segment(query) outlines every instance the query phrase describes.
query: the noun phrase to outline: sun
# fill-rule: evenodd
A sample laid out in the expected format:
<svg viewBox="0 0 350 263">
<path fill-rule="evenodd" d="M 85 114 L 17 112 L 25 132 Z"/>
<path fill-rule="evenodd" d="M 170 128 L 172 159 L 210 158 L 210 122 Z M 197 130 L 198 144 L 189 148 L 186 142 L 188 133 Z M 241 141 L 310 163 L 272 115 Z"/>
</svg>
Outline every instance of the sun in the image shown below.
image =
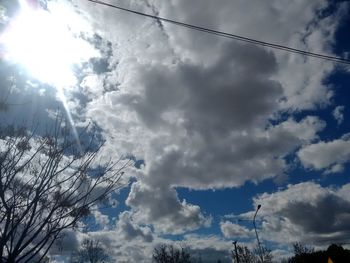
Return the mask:
<svg viewBox="0 0 350 263">
<path fill-rule="evenodd" d="M 52 2 L 47 10 L 37 5 L 32 4 L 37 1 L 29 0 L 19 0 L 20 9 L 15 17 L 10 21 L 8 26 L 1 36 L 0 41 L 3 47 L 3 56 L 7 59 L 24 67 L 28 73 L 41 82 L 46 83 L 55 87 L 59 90 L 67 88 L 75 85 L 77 80 L 73 71 L 74 66 L 86 61 L 90 58 L 99 56 L 98 51 L 92 47 L 90 43 L 79 37 L 79 31 L 84 30 L 84 23 L 75 12 L 62 3 L 63 1 Z"/>
<path fill-rule="evenodd" d="M 0 35 L 1 57 L 9 61 L 20 65 L 34 78 L 43 83 L 49 84 L 56 89 L 57 96 L 61 101 L 66 112 L 79 148 L 81 148 L 78 135 L 68 105 L 65 94 L 69 89 L 77 84 L 77 79 L 74 72 L 74 68 L 83 62 L 87 61 L 93 57 L 99 57 L 100 53 L 87 41 L 81 37 L 82 34 L 89 35 L 92 31 L 87 22 L 78 15 L 66 2 L 61 0 L 48 2 L 48 6 L 44 8 L 39 4 L 39 0 L 19 0 L 19 9 L 14 18 L 7 19 L 2 8 L 1 18 L 9 20 L 4 32 Z"/>
</svg>

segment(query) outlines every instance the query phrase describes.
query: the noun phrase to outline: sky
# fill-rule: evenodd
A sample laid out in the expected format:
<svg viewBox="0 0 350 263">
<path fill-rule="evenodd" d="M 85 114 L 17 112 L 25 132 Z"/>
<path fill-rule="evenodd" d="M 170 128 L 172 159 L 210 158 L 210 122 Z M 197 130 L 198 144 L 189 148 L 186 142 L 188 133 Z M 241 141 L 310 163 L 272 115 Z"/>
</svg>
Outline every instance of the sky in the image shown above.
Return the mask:
<svg viewBox="0 0 350 263">
<path fill-rule="evenodd" d="M 296 241 L 323 249 L 332 243 L 348 244 L 350 232 L 350 159 L 349 92 L 350 66 L 219 37 L 120 11 L 83 0 L 43 2 L 45 15 L 56 18 L 49 23 L 35 22 L 25 31 L 20 31 L 21 41 L 3 42 L 7 48 L 1 49 L 1 99 L 6 97 L 6 87 L 11 83 L 10 72 L 17 77 L 9 98 L 10 110 L 1 114 L 2 123 L 38 119 L 44 124 L 51 124 L 56 109 L 67 109 L 77 130 L 90 122 L 98 129 L 100 138 L 106 142 L 100 153 L 104 158 L 126 156 L 135 160 L 135 166 L 126 173 L 127 186 L 115 195 L 118 206 L 95 211 L 87 221 L 86 231 L 66 233 L 64 245 L 59 251 L 51 251 L 58 261 L 64 262 L 64 257 L 86 237 L 98 238 L 119 262 L 151 262 L 152 248 L 161 243 L 173 243 L 190 248 L 206 262 L 228 262 L 233 240 L 252 248 L 256 243 L 252 219 L 259 203 L 261 207 L 256 217 L 258 233 L 262 244 L 271 249 L 276 259 L 291 255 L 291 244 Z M 190 0 L 119 0 L 105 1 L 123 7 L 183 22 L 295 48 L 349 59 L 350 44 L 348 36 L 350 28 L 349 1 L 255 0 Z M 13 17 L 8 10 L 16 10 L 13 1 L 1 1 L 8 13 L 2 24 L 3 32 Z M 68 35 L 61 28 L 70 29 Z"/>
</svg>

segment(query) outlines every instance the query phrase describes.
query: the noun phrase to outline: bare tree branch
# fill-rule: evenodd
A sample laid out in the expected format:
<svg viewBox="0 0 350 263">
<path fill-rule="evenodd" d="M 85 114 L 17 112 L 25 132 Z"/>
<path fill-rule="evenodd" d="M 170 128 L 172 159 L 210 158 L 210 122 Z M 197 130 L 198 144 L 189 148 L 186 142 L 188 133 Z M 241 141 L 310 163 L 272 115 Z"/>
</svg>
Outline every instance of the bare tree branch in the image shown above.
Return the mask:
<svg viewBox="0 0 350 263">
<path fill-rule="evenodd" d="M 122 187 L 121 178 L 128 166 L 132 165 L 132 161 L 120 157 L 114 164 L 112 159 L 101 163 L 98 154 L 103 144 L 94 141 L 95 135 L 88 136 L 87 129 L 79 133 L 80 139 L 87 142 L 83 151 L 78 149 L 74 139 L 67 131 L 63 118 L 58 116 L 50 135 L 39 136 L 22 128 L 10 127 L 0 128 L 0 263 L 25 262 L 41 262 L 45 257 L 56 240 L 61 237 L 63 230 L 74 228 L 81 219 L 90 214 L 90 208 Z"/>
</svg>

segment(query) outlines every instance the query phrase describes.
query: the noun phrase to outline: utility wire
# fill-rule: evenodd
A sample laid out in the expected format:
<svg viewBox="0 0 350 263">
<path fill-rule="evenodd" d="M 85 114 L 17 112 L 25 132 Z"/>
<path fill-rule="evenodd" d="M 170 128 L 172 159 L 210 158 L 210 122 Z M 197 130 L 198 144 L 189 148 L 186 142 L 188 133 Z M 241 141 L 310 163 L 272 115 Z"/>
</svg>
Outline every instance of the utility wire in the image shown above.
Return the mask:
<svg viewBox="0 0 350 263">
<path fill-rule="evenodd" d="M 236 40 L 253 44 L 272 48 L 288 52 L 302 55 L 317 58 L 334 62 L 339 63 L 350 65 L 350 60 L 344 58 L 317 53 L 307 51 L 286 46 L 272 43 L 259 40 L 238 35 L 224 32 L 207 28 L 185 23 L 145 13 L 125 8 L 112 4 L 97 0 L 87 0 L 87 1 L 101 5 L 102 5 L 116 9 L 127 12 L 146 17 L 165 22 L 173 24 L 187 28 L 223 37 Z"/>
</svg>

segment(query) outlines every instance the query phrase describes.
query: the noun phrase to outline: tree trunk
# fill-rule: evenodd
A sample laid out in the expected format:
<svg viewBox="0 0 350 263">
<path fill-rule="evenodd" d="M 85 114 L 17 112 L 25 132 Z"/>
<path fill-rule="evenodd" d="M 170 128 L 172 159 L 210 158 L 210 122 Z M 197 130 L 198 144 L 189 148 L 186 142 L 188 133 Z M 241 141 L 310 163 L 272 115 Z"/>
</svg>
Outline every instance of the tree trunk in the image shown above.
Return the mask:
<svg viewBox="0 0 350 263">
<path fill-rule="evenodd" d="M 7 259 L 6 263 L 15 263 L 15 258 L 14 257 L 10 255 Z"/>
</svg>

